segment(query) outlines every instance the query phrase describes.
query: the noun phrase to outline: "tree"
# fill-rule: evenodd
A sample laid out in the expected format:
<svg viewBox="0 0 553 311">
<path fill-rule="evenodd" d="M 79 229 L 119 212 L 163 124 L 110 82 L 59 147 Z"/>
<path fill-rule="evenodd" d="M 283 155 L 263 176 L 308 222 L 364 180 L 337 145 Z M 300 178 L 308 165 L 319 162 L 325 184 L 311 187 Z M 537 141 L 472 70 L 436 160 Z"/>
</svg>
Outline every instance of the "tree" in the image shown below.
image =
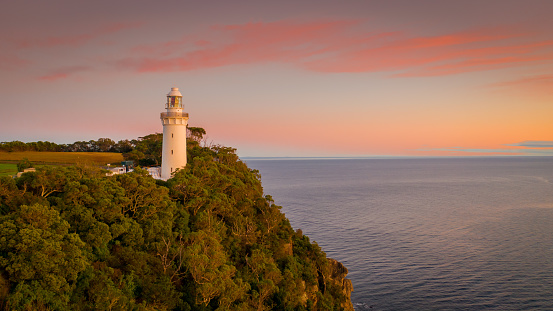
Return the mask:
<svg viewBox="0 0 553 311">
<path fill-rule="evenodd" d="M 17 166 L 18 172 L 22 172 L 26 169 L 28 168 L 32 168 L 33 166 L 33 164 L 25 157 L 19 162 L 18 162 Z"/>
<path fill-rule="evenodd" d="M 111 152 L 115 145 L 115 142 L 112 140 L 108 138 L 100 138 L 95 142 L 93 142 L 94 147 L 95 151 L 104 152 Z"/>
<path fill-rule="evenodd" d="M 58 309 L 66 307 L 69 301 L 70 292 L 73 289 L 79 273 L 84 270 L 87 265 L 86 259 L 81 250 L 85 245 L 76 233 L 69 233 L 69 225 L 55 209 L 41 204 L 35 204 L 30 206 L 23 205 L 15 212 L 0 218 L 0 251 L 3 255 L 0 259 L 0 267 L 8 276 L 9 282 L 14 285 L 14 290 L 8 300 L 9 309 L 22 309 L 33 308 L 42 304 Z"/>
<path fill-rule="evenodd" d="M 206 130 L 200 127 L 187 127 L 187 137 L 192 140 L 195 141 L 200 144 L 206 134 Z"/>
<path fill-rule="evenodd" d="M 126 139 L 125 140 L 121 140 L 116 143 L 113 149 L 114 152 L 122 153 L 126 153 L 131 152 L 134 148 L 134 146 L 131 141 L 130 141 Z"/>
<path fill-rule="evenodd" d="M 4 142 L 0 143 L 0 149 L 6 151 L 10 152 L 19 151 L 25 151 L 27 150 L 27 146 L 24 142 L 18 141 L 14 141 L 10 142 Z"/>
<path fill-rule="evenodd" d="M 74 152 L 88 152 L 92 151 L 91 147 L 89 142 L 83 141 L 77 141 L 67 146 L 67 151 Z"/>
<path fill-rule="evenodd" d="M 33 191 L 38 196 L 45 198 L 54 193 L 63 191 L 64 187 L 68 180 L 78 178 L 75 169 L 71 169 L 60 167 L 45 166 L 38 169 L 34 172 L 23 174 L 23 176 L 17 180 L 17 183 L 24 188 Z"/>
<path fill-rule="evenodd" d="M 6 214 L 12 210 L 23 204 L 24 192 L 19 190 L 17 186 L 16 181 L 10 177 L 4 176 L 0 178 L 0 215 Z"/>
<path fill-rule="evenodd" d="M 125 191 L 126 200 L 122 201 L 120 205 L 122 209 L 122 213 L 127 215 L 137 220 L 143 220 L 149 218 L 155 214 L 173 207 L 173 204 L 170 200 L 168 195 L 169 189 L 157 186 L 154 179 L 149 175 L 147 171 L 140 169 L 135 169 L 133 172 L 116 176 L 120 185 Z"/>
<path fill-rule="evenodd" d="M 140 138 L 136 140 L 132 140 L 130 143 L 134 148 L 133 150 L 129 151 L 123 155 L 126 160 L 133 160 L 137 164 L 144 166 L 149 166 L 154 165 L 158 166 L 161 165 L 162 149 L 163 134 L 159 133 L 151 134 Z"/>
<path fill-rule="evenodd" d="M 259 249 L 254 249 L 251 256 L 246 258 L 246 262 L 254 277 L 254 281 L 252 283 L 254 284 L 255 292 L 252 298 L 252 305 L 258 310 L 265 310 L 269 308 L 265 304 L 265 302 L 270 295 L 279 290 L 277 284 L 282 280 L 282 276 L 274 260 L 270 254 Z"/>
<path fill-rule="evenodd" d="M 221 302 L 228 307 L 233 301 L 242 297 L 249 288 L 241 279 L 232 280 L 237 268 L 233 266 L 226 264 L 227 259 L 223 248 L 218 239 L 218 237 L 205 231 L 199 231 L 190 235 L 190 241 L 188 246 L 185 251 L 184 256 L 188 270 L 196 285 L 196 303 L 207 306 L 211 300 L 218 297 Z M 232 296 L 219 297 L 224 293 L 232 293 Z"/>
</svg>

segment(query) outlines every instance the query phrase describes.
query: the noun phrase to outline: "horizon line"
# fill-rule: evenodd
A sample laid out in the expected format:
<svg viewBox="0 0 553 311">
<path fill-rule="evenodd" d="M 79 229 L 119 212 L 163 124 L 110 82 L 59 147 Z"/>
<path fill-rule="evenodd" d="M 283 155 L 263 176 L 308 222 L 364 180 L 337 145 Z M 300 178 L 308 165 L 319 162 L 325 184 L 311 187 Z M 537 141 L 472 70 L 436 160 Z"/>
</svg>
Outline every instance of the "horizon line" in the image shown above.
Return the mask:
<svg viewBox="0 0 553 311">
<path fill-rule="evenodd" d="M 346 159 L 422 159 L 453 158 L 525 158 L 548 157 L 553 157 L 553 155 L 522 155 L 517 155 L 415 155 L 383 156 L 379 155 L 369 156 L 239 156 L 240 159 L 247 160 L 311 160 L 309 159 L 318 160 L 330 160 L 337 159 L 335 160 Z"/>
</svg>

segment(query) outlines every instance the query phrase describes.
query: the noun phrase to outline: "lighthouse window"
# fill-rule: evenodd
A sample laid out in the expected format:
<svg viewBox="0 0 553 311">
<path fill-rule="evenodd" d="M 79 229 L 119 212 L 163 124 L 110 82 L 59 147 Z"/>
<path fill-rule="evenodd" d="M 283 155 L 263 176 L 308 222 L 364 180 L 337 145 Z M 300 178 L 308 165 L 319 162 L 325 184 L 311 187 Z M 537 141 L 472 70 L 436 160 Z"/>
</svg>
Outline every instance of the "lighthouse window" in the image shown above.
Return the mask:
<svg viewBox="0 0 553 311">
<path fill-rule="evenodd" d="M 173 150 L 171 150 L 171 154 L 173 154 Z"/>
<path fill-rule="evenodd" d="M 171 166 L 171 172 L 173 172 L 173 168 Z"/>
<path fill-rule="evenodd" d="M 172 137 L 173 139 L 173 135 L 172 133 Z"/>
</svg>

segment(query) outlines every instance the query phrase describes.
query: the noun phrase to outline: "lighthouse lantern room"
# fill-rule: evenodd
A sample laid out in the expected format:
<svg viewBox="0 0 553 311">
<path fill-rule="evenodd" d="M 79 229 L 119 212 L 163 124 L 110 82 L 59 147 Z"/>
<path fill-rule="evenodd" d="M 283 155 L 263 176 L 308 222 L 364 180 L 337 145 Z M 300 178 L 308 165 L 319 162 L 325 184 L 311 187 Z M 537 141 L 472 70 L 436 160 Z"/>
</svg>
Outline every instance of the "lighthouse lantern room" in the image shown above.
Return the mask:
<svg viewBox="0 0 553 311">
<path fill-rule="evenodd" d="M 186 144 L 186 135 L 188 118 L 188 113 L 183 112 L 182 95 L 176 87 L 173 87 L 167 95 L 167 101 L 165 107 L 167 112 L 162 112 L 160 117 L 163 127 L 162 165 L 161 166 L 161 179 L 165 180 L 169 179 L 176 170 L 185 167 L 187 163 Z"/>
</svg>

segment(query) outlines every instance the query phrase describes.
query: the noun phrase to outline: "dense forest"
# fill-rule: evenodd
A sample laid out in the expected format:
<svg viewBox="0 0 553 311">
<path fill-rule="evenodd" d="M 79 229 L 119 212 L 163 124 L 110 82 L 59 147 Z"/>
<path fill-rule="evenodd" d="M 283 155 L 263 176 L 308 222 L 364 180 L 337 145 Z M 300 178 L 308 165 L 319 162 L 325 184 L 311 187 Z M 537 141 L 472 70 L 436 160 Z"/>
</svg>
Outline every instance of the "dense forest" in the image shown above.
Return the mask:
<svg viewBox="0 0 553 311">
<path fill-rule="evenodd" d="M 0 177 L 0 308 L 4 310 L 322 310 L 353 310 L 349 298 L 351 283 L 344 277 L 347 271 L 340 263 L 328 258 L 320 248 L 299 230 L 294 231 L 286 218 L 270 196 L 263 193 L 258 171 L 249 169 L 237 156 L 234 149 L 220 146 L 203 146 L 200 142 L 205 131 L 195 128 L 188 142 L 188 165 L 166 182 L 154 179 L 138 167 L 130 173 L 108 177 L 102 168 L 84 165 L 70 166 L 45 166 L 16 178 Z M 159 161 L 161 146 L 160 134 L 153 134 L 129 144 L 123 152 L 142 165 Z"/>
</svg>

